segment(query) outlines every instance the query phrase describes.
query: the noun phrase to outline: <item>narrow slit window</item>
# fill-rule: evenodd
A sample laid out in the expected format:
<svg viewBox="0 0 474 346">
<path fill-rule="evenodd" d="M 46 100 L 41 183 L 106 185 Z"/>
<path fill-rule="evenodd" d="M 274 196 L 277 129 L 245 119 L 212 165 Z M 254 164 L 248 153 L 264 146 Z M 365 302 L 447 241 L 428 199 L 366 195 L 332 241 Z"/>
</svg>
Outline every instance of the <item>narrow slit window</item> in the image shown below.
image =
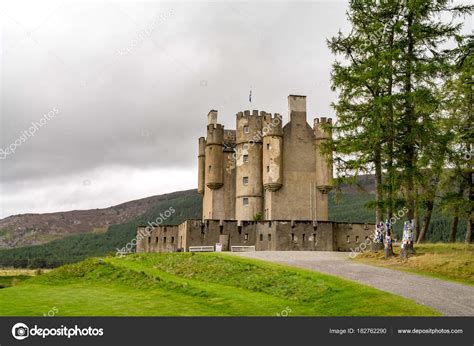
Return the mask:
<svg viewBox="0 0 474 346">
<path fill-rule="evenodd" d="M 248 206 L 249 202 L 249 199 L 247 198 L 243 198 L 243 204 L 244 206 Z"/>
<path fill-rule="evenodd" d="M 248 155 L 243 155 L 243 161 L 244 163 L 248 162 Z"/>
<path fill-rule="evenodd" d="M 247 177 L 243 177 L 243 184 L 244 186 L 248 185 L 249 181 L 249 178 Z"/>
</svg>

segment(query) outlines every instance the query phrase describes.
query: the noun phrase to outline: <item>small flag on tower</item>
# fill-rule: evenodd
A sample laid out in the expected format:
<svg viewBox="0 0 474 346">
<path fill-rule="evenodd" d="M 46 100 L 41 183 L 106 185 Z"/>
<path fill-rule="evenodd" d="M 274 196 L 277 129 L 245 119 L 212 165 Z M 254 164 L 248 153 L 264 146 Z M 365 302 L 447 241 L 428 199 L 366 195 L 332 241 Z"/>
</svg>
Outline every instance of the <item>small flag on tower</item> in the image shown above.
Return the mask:
<svg viewBox="0 0 474 346">
<path fill-rule="evenodd" d="M 249 99 L 250 104 L 252 101 L 252 91 L 250 88 Z"/>
</svg>

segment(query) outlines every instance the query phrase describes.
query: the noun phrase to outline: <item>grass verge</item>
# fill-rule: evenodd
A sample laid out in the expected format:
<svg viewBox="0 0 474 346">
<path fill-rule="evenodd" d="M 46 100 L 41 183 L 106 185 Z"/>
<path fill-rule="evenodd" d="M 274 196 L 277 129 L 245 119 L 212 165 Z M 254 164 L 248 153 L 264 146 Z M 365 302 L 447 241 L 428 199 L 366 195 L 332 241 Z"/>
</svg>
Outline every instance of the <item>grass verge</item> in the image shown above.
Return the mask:
<svg viewBox="0 0 474 346">
<path fill-rule="evenodd" d="M 435 243 L 431 244 L 425 244 L 415 245 L 416 254 L 409 257 L 407 261 L 402 261 L 398 255 L 400 251 L 399 247 L 393 249 L 397 256 L 389 259 L 384 259 L 383 251 L 375 252 L 368 251 L 357 255 L 354 260 L 365 263 L 384 267 L 392 269 L 400 270 L 457 282 L 469 285 L 474 285 L 474 244 L 450 243 Z"/>
</svg>

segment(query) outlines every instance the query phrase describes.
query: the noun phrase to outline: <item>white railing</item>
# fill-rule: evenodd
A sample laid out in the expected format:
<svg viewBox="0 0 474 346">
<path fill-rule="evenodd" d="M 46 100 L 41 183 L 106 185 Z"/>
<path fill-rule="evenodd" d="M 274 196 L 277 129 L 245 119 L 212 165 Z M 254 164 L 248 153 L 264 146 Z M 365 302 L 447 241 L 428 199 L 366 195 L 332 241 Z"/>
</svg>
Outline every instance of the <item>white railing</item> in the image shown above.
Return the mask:
<svg viewBox="0 0 474 346">
<path fill-rule="evenodd" d="M 251 252 L 256 251 L 255 248 L 255 246 L 231 246 L 231 252 Z"/>
<path fill-rule="evenodd" d="M 189 248 L 189 252 L 214 252 L 214 246 L 190 246 Z"/>
</svg>

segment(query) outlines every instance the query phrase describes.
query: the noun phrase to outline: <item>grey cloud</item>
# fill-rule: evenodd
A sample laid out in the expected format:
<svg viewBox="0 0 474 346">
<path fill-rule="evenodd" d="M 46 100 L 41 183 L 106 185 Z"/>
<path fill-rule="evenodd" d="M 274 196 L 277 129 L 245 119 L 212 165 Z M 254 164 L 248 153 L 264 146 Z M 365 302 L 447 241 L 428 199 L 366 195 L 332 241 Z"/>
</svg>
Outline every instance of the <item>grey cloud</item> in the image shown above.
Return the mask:
<svg viewBox="0 0 474 346">
<path fill-rule="evenodd" d="M 19 8 L 13 2 L 0 5 L 5 28 L 2 67 L 2 99 L 0 123 L 0 147 L 4 148 L 14 141 L 27 128 L 55 106 L 61 114 L 44 126 L 12 155 L 0 161 L 0 187 L 5 195 L 8 186 L 37 181 L 47 177 L 50 185 L 59 184 L 62 178 L 110 166 L 150 169 L 173 168 L 185 170 L 195 169 L 197 137 L 205 135 L 206 114 L 211 108 L 219 109 L 219 119 L 228 128 L 234 128 L 235 113 L 250 108 L 286 114 L 286 96 L 291 93 L 306 94 L 308 98 L 308 117 L 333 115 L 329 105 L 335 96 L 329 91 L 329 72 L 333 59 L 324 40 L 346 26 L 344 2 L 269 3 L 157 3 L 125 4 L 121 3 L 73 4 L 69 3 L 46 6 L 37 2 L 29 10 Z M 173 14 L 162 21 L 156 17 L 171 10 Z M 247 104 L 250 85 L 253 90 L 253 104 Z"/>
</svg>

